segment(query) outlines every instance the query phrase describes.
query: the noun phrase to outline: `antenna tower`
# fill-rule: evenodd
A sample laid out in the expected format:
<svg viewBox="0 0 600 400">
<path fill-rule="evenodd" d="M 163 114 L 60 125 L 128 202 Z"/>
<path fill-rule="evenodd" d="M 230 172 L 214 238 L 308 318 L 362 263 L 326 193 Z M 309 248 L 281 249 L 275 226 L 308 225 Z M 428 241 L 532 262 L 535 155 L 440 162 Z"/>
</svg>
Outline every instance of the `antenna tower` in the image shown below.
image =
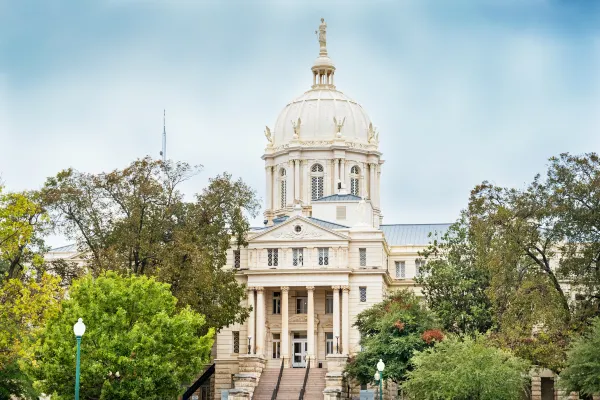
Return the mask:
<svg viewBox="0 0 600 400">
<path fill-rule="evenodd" d="M 166 161 L 166 110 L 163 110 L 163 125 L 162 144 L 162 151 L 159 153 L 161 154 L 163 163 L 167 162 Z"/>
</svg>

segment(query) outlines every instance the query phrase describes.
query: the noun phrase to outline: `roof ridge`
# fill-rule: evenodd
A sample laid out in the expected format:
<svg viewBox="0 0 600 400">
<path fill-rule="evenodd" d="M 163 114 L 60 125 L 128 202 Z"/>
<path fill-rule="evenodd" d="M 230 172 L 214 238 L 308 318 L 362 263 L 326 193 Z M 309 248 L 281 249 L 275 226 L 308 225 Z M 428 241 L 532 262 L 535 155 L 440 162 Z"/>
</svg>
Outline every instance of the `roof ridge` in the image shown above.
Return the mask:
<svg viewBox="0 0 600 400">
<path fill-rule="evenodd" d="M 338 223 L 325 220 L 310 216 L 306 218 L 314 220 L 331 224 L 336 225 L 347 228 L 351 228 L 349 226 L 343 225 Z"/>
</svg>

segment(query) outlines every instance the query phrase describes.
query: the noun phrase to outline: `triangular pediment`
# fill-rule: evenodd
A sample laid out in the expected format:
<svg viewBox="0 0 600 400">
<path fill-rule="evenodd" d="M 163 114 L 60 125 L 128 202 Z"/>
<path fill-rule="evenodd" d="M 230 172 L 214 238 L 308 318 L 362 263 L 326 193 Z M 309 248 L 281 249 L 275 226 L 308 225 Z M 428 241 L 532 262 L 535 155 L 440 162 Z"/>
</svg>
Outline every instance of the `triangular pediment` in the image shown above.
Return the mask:
<svg viewBox="0 0 600 400">
<path fill-rule="evenodd" d="M 348 236 L 323 227 L 306 218 L 299 216 L 295 216 L 280 224 L 274 226 L 255 236 L 248 241 L 251 242 L 278 241 L 316 241 L 327 240 L 343 241 L 350 240 Z"/>
</svg>

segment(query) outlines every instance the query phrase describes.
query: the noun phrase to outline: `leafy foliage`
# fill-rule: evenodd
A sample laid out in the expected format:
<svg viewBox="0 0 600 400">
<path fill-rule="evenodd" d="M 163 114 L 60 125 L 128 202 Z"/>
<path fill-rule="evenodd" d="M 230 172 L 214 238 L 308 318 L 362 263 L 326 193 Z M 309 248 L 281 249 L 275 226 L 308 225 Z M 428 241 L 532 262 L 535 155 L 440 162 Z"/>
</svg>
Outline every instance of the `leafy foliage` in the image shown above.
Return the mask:
<svg viewBox="0 0 600 400">
<path fill-rule="evenodd" d="M 376 363 L 381 359 L 386 363 L 384 378 L 399 382 L 403 380 L 407 370 L 410 368 L 409 361 L 414 351 L 426 348 L 440 338 L 441 332 L 434 330 L 437 326 L 431 312 L 427 311 L 414 295 L 407 291 L 398 291 L 385 300 L 358 314 L 355 324 L 361 335 L 360 345 L 362 349 L 348 364 L 346 370 L 351 377 L 357 380 L 362 384 L 373 382 Z"/>
<path fill-rule="evenodd" d="M 44 274 L 38 282 L 32 279 L 24 281 L 17 279 L 11 279 L 0 285 L 0 349 L 0 398 L 10 398 L 10 395 L 33 395 L 30 379 L 23 369 L 24 365 L 34 363 L 33 353 L 38 344 L 39 336 L 47 320 L 53 317 L 58 313 L 62 296 L 62 291 L 59 286 L 60 278 Z"/>
<path fill-rule="evenodd" d="M 569 350 L 565 368 L 560 375 L 560 385 L 568 392 L 575 391 L 581 394 L 590 396 L 594 394 L 600 393 L 600 318 L 595 318 L 587 332 L 573 341 Z"/>
<path fill-rule="evenodd" d="M 48 180 L 43 191 L 44 198 L 63 232 L 77 241 L 82 252 L 89 255 L 88 265 L 95 276 L 107 270 L 154 276 L 171 285 L 171 289 L 182 307 L 188 305 L 206 317 L 207 327 L 219 328 L 245 319 L 249 311 L 239 303 L 244 294 L 244 287 L 237 283 L 233 272 L 223 270 L 226 260 L 226 251 L 232 243 L 244 247 L 249 224 L 247 215 L 254 216 L 259 207 L 254 191 L 241 181 L 233 181 L 227 173 L 211 180 L 208 187 L 191 202 L 186 202 L 178 188 L 181 183 L 197 172 L 199 168 L 183 163 L 172 164 L 145 158 L 134 162 L 125 169 L 96 175 L 67 170 Z"/>
<path fill-rule="evenodd" d="M 461 337 L 451 336 L 429 348 L 415 354 L 411 361 L 414 369 L 407 372 L 407 379 L 402 386 L 409 398 L 423 400 L 519 400 L 523 397 L 527 380 L 528 363 L 514 356 L 510 353 L 493 347 L 486 343 L 484 337 L 477 334 L 475 338 L 468 336 Z"/>
<path fill-rule="evenodd" d="M 171 293 L 168 285 L 144 276 L 119 277 L 115 272 L 108 272 L 96 278 L 90 276 L 75 280 L 59 314 L 49 322 L 43 335 L 42 345 L 33 372 L 40 380 L 38 384 L 40 389 L 58 399 L 72 398 L 75 376 L 76 341 L 73 332 L 73 324 L 82 317 L 87 327 L 81 343 L 81 389 L 80 394 L 82 399 L 158 399 L 175 398 L 180 392 L 182 383 L 189 382 L 209 358 L 214 330 L 210 329 L 207 335 L 201 336 L 205 323 L 204 317 L 187 307 L 177 311 L 176 300 Z"/>
</svg>

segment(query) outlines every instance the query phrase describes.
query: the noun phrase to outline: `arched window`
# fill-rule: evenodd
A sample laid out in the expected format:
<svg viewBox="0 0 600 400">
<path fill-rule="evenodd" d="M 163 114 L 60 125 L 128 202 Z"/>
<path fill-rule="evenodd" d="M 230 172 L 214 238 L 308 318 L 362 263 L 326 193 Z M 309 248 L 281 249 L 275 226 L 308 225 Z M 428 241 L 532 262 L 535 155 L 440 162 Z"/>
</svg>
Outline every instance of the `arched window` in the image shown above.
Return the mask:
<svg viewBox="0 0 600 400">
<path fill-rule="evenodd" d="M 280 170 L 280 199 L 281 205 L 280 203 L 280 208 L 285 208 L 286 204 L 287 196 L 287 188 L 286 175 L 286 171 L 283 167 Z"/>
<path fill-rule="evenodd" d="M 360 171 L 358 167 L 359 166 L 353 166 L 351 169 L 350 174 L 350 178 L 351 194 L 356 196 L 360 196 Z"/>
<path fill-rule="evenodd" d="M 311 195 L 312 200 L 317 200 L 323 197 L 323 191 L 324 183 L 323 185 L 324 177 L 324 171 L 322 165 L 318 164 L 314 164 L 311 168 Z"/>
</svg>

